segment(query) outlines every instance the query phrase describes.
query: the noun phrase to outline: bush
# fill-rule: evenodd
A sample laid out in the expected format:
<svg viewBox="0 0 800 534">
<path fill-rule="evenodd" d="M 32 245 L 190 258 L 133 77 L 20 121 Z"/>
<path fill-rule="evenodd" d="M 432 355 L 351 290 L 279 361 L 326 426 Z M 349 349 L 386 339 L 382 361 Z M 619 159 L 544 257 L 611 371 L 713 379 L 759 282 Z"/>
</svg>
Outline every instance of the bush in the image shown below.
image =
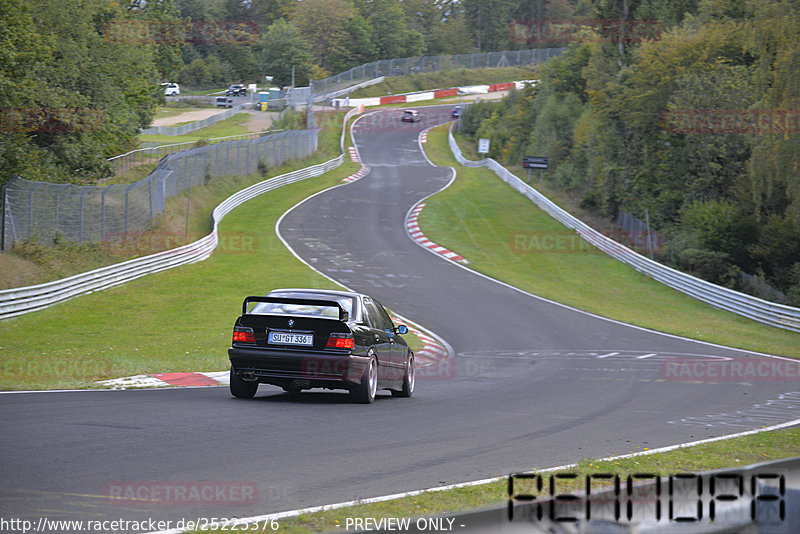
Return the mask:
<svg viewBox="0 0 800 534">
<path fill-rule="evenodd" d="M 473 136 L 477 133 L 481 126 L 482 121 L 492 116 L 494 110 L 498 108 L 498 104 L 489 102 L 477 102 L 464 107 L 461 118 L 460 132 L 468 136 Z"/>
<path fill-rule="evenodd" d="M 678 265 L 684 271 L 710 282 L 730 288 L 737 288 L 740 282 L 741 272 L 740 268 L 733 264 L 728 253 L 690 248 L 682 251 L 678 254 Z"/>
</svg>

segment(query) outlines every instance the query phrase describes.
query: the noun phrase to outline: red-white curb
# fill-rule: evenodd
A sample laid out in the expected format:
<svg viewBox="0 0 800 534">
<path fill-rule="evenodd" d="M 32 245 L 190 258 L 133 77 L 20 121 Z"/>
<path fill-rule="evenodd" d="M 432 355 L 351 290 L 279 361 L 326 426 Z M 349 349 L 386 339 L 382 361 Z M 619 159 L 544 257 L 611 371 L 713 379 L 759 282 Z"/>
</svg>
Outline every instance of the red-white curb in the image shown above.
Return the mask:
<svg viewBox="0 0 800 534">
<path fill-rule="evenodd" d="M 348 149 L 351 160 L 355 162 L 359 162 L 357 151 L 355 147 L 352 146 Z"/>
<path fill-rule="evenodd" d="M 342 180 L 343 182 L 350 183 L 356 181 L 364 176 L 369 173 L 369 168 L 362 164 L 359 170 L 354 174 L 347 177 Z"/>
<path fill-rule="evenodd" d="M 431 366 L 440 363 L 448 357 L 448 351 L 441 343 L 431 336 L 408 324 L 407 326 L 410 332 L 418 337 L 424 344 L 423 348 L 415 353 L 416 363 L 416 368 L 422 368 Z M 392 319 L 395 324 L 406 324 L 403 320 L 393 316 Z"/>
<path fill-rule="evenodd" d="M 420 135 L 420 143 L 426 143 L 427 141 L 427 135 L 428 129 L 425 129 Z"/>
<path fill-rule="evenodd" d="M 107 386 L 113 389 L 146 388 L 161 387 L 173 387 L 177 386 L 184 387 L 216 386 L 229 384 L 229 371 L 219 371 L 217 372 L 184 372 L 162 373 L 139 375 L 108 380 L 100 381 L 99 384 Z"/>
<path fill-rule="evenodd" d="M 426 204 L 422 202 L 414 207 L 409 213 L 406 223 L 407 230 L 412 239 L 424 247 L 435 253 L 439 254 L 446 258 L 459 263 L 468 264 L 468 260 L 454 252 L 431 241 L 424 235 L 419 226 L 418 219 L 420 213 Z"/>
</svg>

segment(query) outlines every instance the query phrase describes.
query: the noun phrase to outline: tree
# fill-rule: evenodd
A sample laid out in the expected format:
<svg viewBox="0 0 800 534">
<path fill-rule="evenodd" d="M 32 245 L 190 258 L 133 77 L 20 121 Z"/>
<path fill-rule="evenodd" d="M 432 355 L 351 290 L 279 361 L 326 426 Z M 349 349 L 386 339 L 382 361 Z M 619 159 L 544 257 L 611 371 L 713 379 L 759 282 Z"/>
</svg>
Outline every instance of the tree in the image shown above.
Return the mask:
<svg viewBox="0 0 800 534">
<path fill-rule="evenodd" d="M 400 58 L 421 55 L 424 51 L 424 38 L 419 31 L 408 28 L 405 19 L 405 11 L 398 0 L 359 0 L 356 4 L 358 11 L 369 23 L 373 29 L 373 39 L 380 59 Z"/>
<path fill-rule="evenodd" d="M 358 13 L 352 18 L 347 21 L 344 28 L 345 32 L 342 49 L 330 57 L 330 67 L 332 72 L 343 72 L 353 67 L 374 61 L 377 57 L 377 48 L 373 41 L 374 30 L 367 20 Z"/>
<path fill-rule="evenodd" d="M 314 71 L 314 60 L 311 50 L 311 46 L 303 37 L 299 29 L 285 19 L 280 19 L 270 26 L 259 42 L 260 52 L 260 66 L 261 72 L 274 77 L 273 83 L 277 85 L 290 85 L 292 78 L 292 67 L 295 67 L 295 84 L 299 86 L 307 85 L 310 77 Z"/>
<path fill-rule="evenodd" d="M 139 129 L 150 125 L 157 100 L 159 76 L 154 53 L 155 45 L 147 41 L 148 33 L 136 33 L 134 46 L 115 40 L 114 30 L 130 28 L 136 24 L 143 28 L 144 15 L 140 9 L 127 10 L 120 6 L 99 0 L 75 3 L 68 0 L 30 0 L 24 4 L 11 0 L 4 0 L 0 25 L 3 63 L 0 79 L 2 106 L 14 108 L 17 117 L 22 117 L 22 123 L 0 133 L 0 176 L 4 182 L 16 173 L 33 180 L 62 181 L 90 183 L 111 173 L 105 158 L 135 147 Z M 31 125 L 23 122 L 35 115 L 47 118 L 48 123 Z"/>
<path fill-rule="evenodd" d="M 325 70 L 329 70 L 331 57 L 345 55 L 345 45 L 348 36 L 347 29 L 347 23 L 357 14 L 352 0 L 304 0 L 296 5 L 291 21 L 306 41 L 312 45 L 312 50 L 317 63 Z"/>
<path fill-rule="evenodd" d="M 511 19 L 511 11 L 514 4 L 511 0 L 464 0 L 464 8 L 468 24 L 475 36 L 478 51 L 505 49 L 508 43 L 508 30 Z"/>
</svg>

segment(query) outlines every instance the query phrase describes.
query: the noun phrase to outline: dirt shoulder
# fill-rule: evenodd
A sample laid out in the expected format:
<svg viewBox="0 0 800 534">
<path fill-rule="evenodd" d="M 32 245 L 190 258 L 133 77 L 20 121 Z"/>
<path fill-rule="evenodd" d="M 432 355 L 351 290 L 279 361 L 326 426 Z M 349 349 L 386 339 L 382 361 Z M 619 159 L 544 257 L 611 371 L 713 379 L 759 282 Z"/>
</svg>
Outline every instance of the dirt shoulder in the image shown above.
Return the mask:
<svg viewBox="0 0 800 534">
<path fill-rule="evenodd" d="M 207 109 L 194 110 L 173 116 L 153 119 L 152 126 L 169 126 L 182 123 L 193 122 L 205 119 L 225 111 L 224 109 L 207 108 Z"/>
</svg>

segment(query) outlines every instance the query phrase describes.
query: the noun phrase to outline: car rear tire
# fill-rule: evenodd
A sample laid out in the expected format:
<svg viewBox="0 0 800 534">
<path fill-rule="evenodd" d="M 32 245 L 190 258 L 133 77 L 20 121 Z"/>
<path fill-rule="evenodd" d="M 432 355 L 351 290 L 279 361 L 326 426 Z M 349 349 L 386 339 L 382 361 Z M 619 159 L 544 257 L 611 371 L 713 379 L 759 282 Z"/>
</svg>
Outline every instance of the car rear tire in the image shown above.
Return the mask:
<svg viewBox="0 0 800 534">
<path fill-rule="evenodd" d="M 413 393 L 415 385 L 415 362 L 413 353 L 409 353 L 407 365 L 403 380 L 402 389 L 398 391 L 394 390 L 391 391 L 392 395 L 396 397 L 411 397 Z"/>
<path fill-rule="evenodd" d="M 256 393 L 258 386 L 258 381 L 246 381 L 240 376 L 234 372 L 233 368 L 231 368 L 230 375 L 230 391 L 233 396 L 239 398 L 252 398 Z"/>
<path fill-rule="evenodd" d="M 356 402 L 364 404 L 370 404 L 374 402 L 377 389 L 377 359 L 373 356 L 365 370 L 364 375 L 357 389 L 351 391 L 352 398 Z"/>
</svg>

